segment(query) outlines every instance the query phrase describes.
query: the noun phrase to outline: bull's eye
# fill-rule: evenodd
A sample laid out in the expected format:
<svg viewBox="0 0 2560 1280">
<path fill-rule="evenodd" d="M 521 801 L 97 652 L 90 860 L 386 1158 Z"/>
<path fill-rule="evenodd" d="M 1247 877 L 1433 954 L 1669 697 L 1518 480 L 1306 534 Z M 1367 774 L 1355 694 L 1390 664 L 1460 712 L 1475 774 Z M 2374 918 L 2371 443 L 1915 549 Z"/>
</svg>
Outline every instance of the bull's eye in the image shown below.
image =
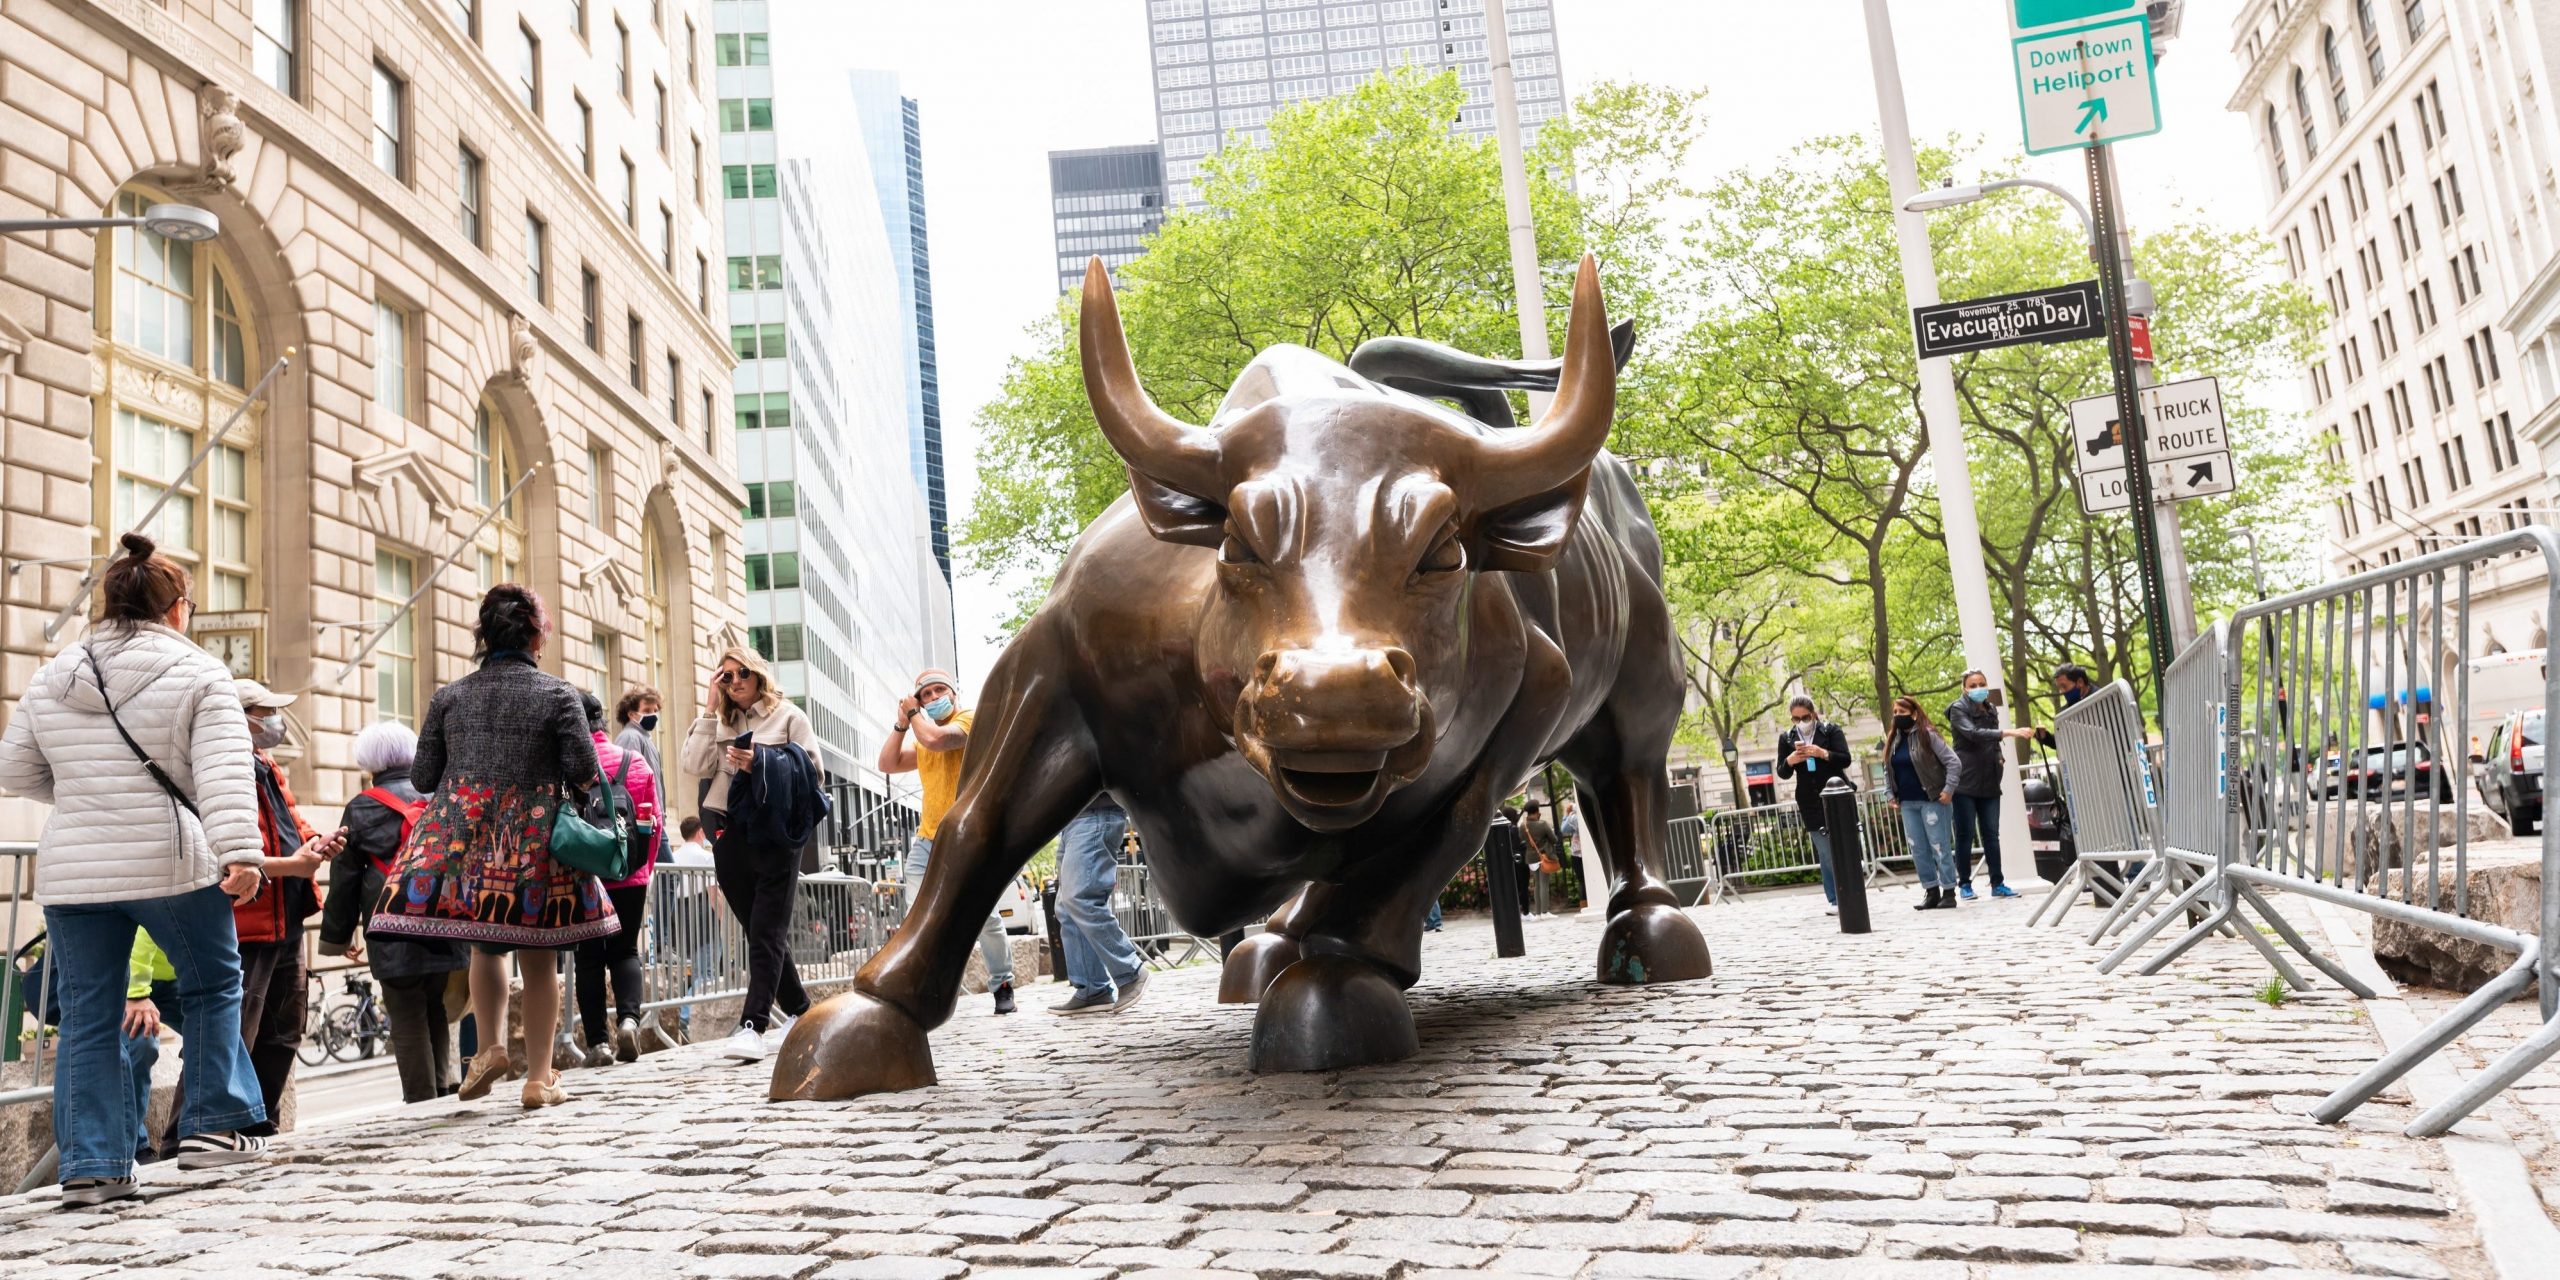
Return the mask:
<svg viewBox="0 0 2560 1280">
<path fill-rule="evenodd" d="M 1261 559 L 1245 541 L 1230 531 L 1224 536 L 1219 549 L 1219 559 L 1222 564 L 1237 565 L 1261 564 Z"/>
<path fill-rule="evenodd" d="M 1438 573 L 1458 570 L 1464 567 L 1465 557 L 1463 545 L 1453 532 L 1443 536 L 1423 558 L 1416 571 L 1423 573 Z"/>
</svg>

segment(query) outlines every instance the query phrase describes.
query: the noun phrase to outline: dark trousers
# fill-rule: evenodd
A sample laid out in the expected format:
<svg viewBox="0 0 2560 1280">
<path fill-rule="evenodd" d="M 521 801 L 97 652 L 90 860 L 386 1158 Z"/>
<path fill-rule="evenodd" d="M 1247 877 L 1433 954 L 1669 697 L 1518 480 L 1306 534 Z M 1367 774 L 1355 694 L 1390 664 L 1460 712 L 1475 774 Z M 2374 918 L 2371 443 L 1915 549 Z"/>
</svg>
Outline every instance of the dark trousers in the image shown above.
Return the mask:
<svg viewBox="0 0 2560 1280">
<path fill-rule="evenodd" d="M 265 1120 L 242 1131 L 266 1136 L 277 1132 L 281 1101 L 303 1039 L 306 992 L 298 929 L 287 940 L 274 942 L 243 942 L 238 944 L 242 980 L 241 1031 L 264 1105 Z M 175 1119 L 184 1106 L 184 1085 L 182 1079 L 169 1128 L 163 1135 L 162 1151 L 174 1151 L 179 1137 Z"/>
<path fill-rule="evenodd" d="M 612 1004 L 622 1018 L 640 1019 L 643 999 L 643 972 L 638 952 L 647 897 L 646 884 L 611 888 L 606 891 L 621 923 L 620 932 L 579 943 L 576 952 L 576 994 L 586 1044 L 604 1043 L 608 1034 L 607 985 L 610 978 Z"/>
<path fill-rule="evenodd" d="M 1978 832 L 1991 884 L 1995 888 L 2005 885 L 2001 862 L 2000 831 L 2000 800 L 1998 796 L 1970 796 L 1959 793 L 1953 799 L 1957 876 L 1957 884 L 1969 886 L 1972 880 L 1973 850 Z"/>
<path fill-rule="evenodd" d="M 450 975 L 442 972 L 403 978 L 378 977 L 381 1002 L 389 1028 L 390 1046 L 398 1068 L 404 1103 L 431 1101 L 458 1081 L 453 1069 L 450 1024 L 443 999 Z"/>
<path fill-rule="evenodd" d="M 799 849 L 755 845 L 737 828 L 723 830 L 713 845 L 715 879 L 746 940 L 749 975 L 741 1010 L 741 1021 L 761 1032 L 768 1028 L 771 1007 L 778 1002 L 785 1013 L 796 1017 L 810 1006 L 789 954 L 789 934 L 799 873 Z"/>
</svg>

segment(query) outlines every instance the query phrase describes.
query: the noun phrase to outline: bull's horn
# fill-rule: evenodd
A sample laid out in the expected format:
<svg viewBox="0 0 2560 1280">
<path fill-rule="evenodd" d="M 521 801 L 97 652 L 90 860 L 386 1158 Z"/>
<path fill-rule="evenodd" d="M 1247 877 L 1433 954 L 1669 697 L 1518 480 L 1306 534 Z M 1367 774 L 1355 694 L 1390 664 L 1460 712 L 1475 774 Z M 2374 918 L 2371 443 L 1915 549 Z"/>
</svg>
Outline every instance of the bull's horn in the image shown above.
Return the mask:
<svg viewBox="0 0 2560 1280">
<path fill-rule="evenodd" d="M 1132 469 L 1185 494 L 1220 501 L 1225 496 L 1218 482 L 1218 444 L 1216 434 L 1173 418 L 1155 405 L 1142 388 L 1130 354 L 1108 274 L 1099 255 L 1090 260 L 1083 288 L 1079 343 L 1086 390 L 1103 436 Z"/>
<path fill-rule="evenodd" d="M 1473 496 L 1480 509 L 1493 509 L 1562 486 L 1588 467 L 1608 437 L 1614 414 L 1617 373 L 1595 259 L 1586 253 L 1580 261 L 1557 391 L 1545 414 L 1527 429 L 1499 434 L 1486 445 Z"/>
</svg>

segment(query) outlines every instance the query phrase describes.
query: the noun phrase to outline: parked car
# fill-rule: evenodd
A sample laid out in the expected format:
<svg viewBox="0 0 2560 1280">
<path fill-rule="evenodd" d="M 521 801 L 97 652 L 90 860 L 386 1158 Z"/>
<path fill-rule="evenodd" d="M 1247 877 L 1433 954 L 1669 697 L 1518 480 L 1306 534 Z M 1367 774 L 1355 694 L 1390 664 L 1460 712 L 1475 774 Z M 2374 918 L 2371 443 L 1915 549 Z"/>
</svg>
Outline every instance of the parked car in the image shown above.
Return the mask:
<svg viewBox="0 0 2560 1280">
<path fill-rule="evenodd" d="M 2490 732 L 2482 758 L 2474 766 L 2475 783 L 2488 808 L 2503 818 L 2516 835 L 2532 835 L 2542 820 L 2543 800 L 2545 711 L 2538 709 L 2509 712 Z"/>
<path fill-rule="evenodd" d="M 2449 771 L 2438 769 L 2431 750 L 2423 744 L 2401 743 L 2366 747 L 2323 780 L 2324 794 L 2379 800 L 2395 800 L 2424 795 L 2431 782 L 2437 799 L 2450 803 L 2455 797 Z"/>
<path fill-rule="evenodd" d="M 1045 932 L 1040 893 L 1027 877 L 1016 875 L 998 903 L 996 913 L 1008 934 L 1044 936 Z"/>
</svg>

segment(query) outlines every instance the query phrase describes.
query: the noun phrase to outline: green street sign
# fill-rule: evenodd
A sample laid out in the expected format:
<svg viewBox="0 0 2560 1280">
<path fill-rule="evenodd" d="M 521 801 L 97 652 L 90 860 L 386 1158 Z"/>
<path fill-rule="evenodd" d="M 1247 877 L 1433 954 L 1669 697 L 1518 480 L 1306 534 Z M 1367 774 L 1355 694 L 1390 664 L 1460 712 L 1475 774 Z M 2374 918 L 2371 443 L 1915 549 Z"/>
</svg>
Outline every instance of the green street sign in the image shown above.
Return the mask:
<svg viewBox="0 0 2560 1280">
<path fill-rule="evenodd" d="M 2012 38 L 2039 33 L 2044 28 L 2087 24 L 2092 20 L 2145 11 L 2145 0 L 2011 0 Z"/>
<path fill-rule="evenodd" d="M 2025 150 L 2031 155 L 2073 149 L 2157 133 L 2161 129 L 2148 21 L 2138 10 L 2133 16 L 2018 36 L 2012 41 Z M 2014 0 L 2013 20 L 2031 9 L 2040 12 L 2130 6 L 2111 0 Z"/>
</svg>

